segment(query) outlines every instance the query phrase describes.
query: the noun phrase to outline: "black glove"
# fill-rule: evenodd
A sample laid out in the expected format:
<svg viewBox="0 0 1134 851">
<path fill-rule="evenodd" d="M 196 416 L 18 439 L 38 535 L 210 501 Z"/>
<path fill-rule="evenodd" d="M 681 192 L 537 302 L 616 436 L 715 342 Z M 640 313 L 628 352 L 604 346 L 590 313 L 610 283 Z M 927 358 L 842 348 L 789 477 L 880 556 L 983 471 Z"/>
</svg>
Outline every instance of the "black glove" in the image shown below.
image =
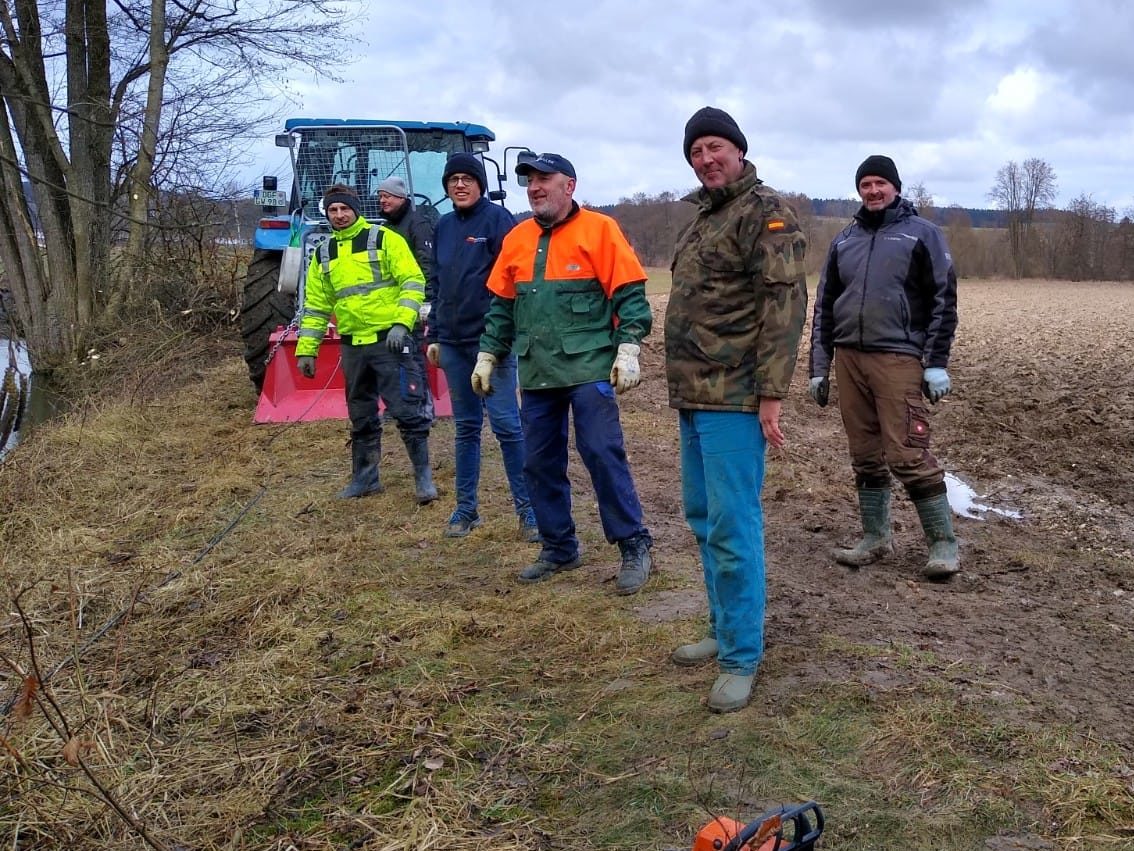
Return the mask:
<svg viewBox="0 0 1134 851">
<path fill-rule="evenodd" d="M 395 324 L 389 329 L 386 339 L 386 346 L 389 351 L 395 353 L 400 353 L 406 348 L 410 341 L 410 334 L 409 329 L 404 326 L 399 324 Z"/>
<path fill-rule="evenodd" d="M 299 356 L 297 359 L 297 365 L 300 372 L 305 378 L 310 379 L 314 378 L 316 373 L 316 358 L 313 356 Z"/>
</svg>

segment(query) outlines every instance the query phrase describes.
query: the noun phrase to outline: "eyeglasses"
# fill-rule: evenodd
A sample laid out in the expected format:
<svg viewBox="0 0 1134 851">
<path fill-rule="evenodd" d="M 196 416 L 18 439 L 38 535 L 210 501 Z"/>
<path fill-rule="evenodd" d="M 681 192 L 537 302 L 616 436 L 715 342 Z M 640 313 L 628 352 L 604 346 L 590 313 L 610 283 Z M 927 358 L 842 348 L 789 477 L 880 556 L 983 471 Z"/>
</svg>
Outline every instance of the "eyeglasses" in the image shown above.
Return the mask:
<svg viewBox="0 0 1134 851">
<path fill-rule="evenodd" d="M 454 174 L 449 177 L 445 185 L 452 187 L 460 185 L 472 185 L 477 184 L 476 178 L 467 175 L 459 174 Z"/>
</svg>

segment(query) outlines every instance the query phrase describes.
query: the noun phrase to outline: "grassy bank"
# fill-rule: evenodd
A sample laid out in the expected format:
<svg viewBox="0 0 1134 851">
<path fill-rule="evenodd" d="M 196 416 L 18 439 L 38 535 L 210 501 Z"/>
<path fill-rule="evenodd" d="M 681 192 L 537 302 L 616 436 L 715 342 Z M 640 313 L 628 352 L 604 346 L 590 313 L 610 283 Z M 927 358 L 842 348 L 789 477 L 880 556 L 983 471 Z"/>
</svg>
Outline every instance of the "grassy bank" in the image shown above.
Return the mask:
<svg viewBox="0 0 1134 851">
<path fill-rule="evenodd" d="M 0 722 L 0 835 L 11 848 L 90 849 L 644 849 L 685 848 L 712 813 L 750 819 L 775 803 L 817 798 L 827 811 L 826 849 L 975 849 L 996 834 L 1026 834 L 1063 848 L 1132 847 L 1134 788 L 1127 752 L 1069 726 L 1028 724 L 1018 712 L 1023 696 L 993 687 L 978 668 L 909 643 L 853 641 L 822 627 L 813 647 L 783 642 L 771 631 L 753 707 L 732 716 L 711 716 L 702 704 L 713 670 L 677 670 L 666 661 L 670 648 L 704 628 L 693 543 L 676 530 L 647 593 L 627 599 L 612 594 L 617 550 L 604 544 L 585 488 L 575 503 L 588 561 L 583 568 L 544 586 L 518 586 L 512 576 L 535 552 L 518 541 L 495 444 L 486 439 L 482 499 L 486 525 L 464 541 L 440 536 L 452 494 L 452 423 L 439 423 L 433 442 L 441 503 L 417 508 L 409 463 L 393 429 L 386 431 L 383 495 L 344 504 L 331 498 L 346 474 L 345 428 L 338 422 L 252 427 L 253 397 L 238 357 L 187 376 L 179 391 L 143 403 L 109 402 L 40 429 L 0 467 L 3 517 L 0 564 L 7 602 L 0 639 L 3 696 L 9 710 Z M 628 430 L 666 435 L 672 426 L 667 412 L 628 411 Z M 769 493 L 798 486 L 791 464 L 771 468 Z M 673 459 L 637 456 L 636 464 L 655 466 L 677 486 Z M 680 531 L 680 514 L 652 503 L 654 522 Z M 839 670 L 822 679 L 801 675 L 803 659 Z M 887 671 L 890 688 L 879 688 L 866 671 Z"/>
</svg>

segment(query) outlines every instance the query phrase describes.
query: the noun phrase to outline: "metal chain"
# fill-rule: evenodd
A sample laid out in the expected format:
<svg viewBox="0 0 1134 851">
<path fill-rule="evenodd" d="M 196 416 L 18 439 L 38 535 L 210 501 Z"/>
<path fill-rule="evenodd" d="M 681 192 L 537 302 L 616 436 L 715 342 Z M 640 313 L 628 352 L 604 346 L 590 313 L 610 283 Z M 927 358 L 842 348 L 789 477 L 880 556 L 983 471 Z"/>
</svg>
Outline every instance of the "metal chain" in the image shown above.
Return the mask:
<svg viewBox="0 0 1134 851">
<path fill-rule="evenodd" d="M 298 329 L 303 310 L 301 305 L 279 338 L 273 345 L 269 351 L 265 359 L 265 366 L 269 365 L 279 349 L 290 333 Z"/>
</svg>

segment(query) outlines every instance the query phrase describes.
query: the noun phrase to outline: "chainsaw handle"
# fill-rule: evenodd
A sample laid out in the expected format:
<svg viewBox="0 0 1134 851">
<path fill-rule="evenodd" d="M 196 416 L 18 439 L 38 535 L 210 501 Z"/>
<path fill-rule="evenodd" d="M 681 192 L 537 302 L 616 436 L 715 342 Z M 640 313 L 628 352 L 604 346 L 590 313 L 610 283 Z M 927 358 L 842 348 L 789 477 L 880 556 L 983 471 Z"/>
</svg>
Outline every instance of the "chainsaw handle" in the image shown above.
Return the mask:
<svg viewBox="0 0 1134 851">
<path fill-rule="evenodd" d="M 773 844 L 762 846 L 771 851 L 812 851 L 816 841 L 822 833 L 825 824 L 822 811 L 816 801 L 809 801 L 801 805 L 769 811 L 747 825 L 721 851 L 740 851 L 757 833 L 762 825 L 770 818 L 779 815 L 782 824 L 793 822 L 793 838 L 785 842 L 782 827 L 775 835 Z"/>
</svg>

